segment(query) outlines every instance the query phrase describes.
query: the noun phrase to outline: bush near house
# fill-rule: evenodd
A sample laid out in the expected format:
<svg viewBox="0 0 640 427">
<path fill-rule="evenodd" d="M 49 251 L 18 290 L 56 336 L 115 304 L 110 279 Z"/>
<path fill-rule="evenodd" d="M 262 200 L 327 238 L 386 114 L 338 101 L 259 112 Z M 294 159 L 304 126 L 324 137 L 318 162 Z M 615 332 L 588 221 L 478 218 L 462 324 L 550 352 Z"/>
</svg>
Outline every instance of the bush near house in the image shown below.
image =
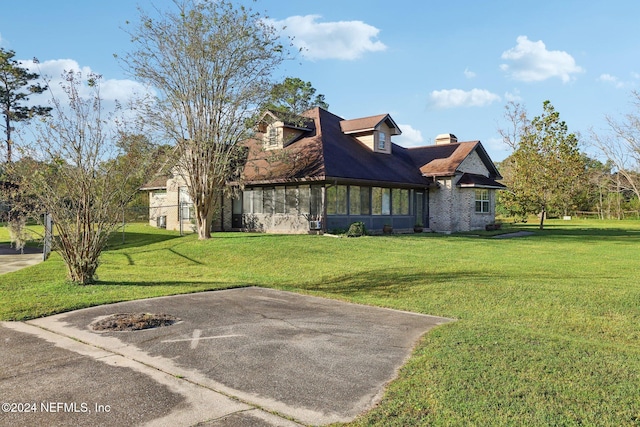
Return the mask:
<svg viewBox="0 0 640 427">
<path fill-rule="evenodd" d="M 128 227 L 124 246 L 119 235 L 113 237 L 108 250 L 103 253 L 100 280 L 96 285 L 81 287 L 66 284 L 64 262 L 55 253 L 48 262 L 0 277 L 0 320 L 25 319 L 88 306 L 138 298 L 249 285 L 261 286 L 458 319 L 429 332 L 418 344 L 412 356 L 387 389 L 381 403 L 348 426 L 469 425 L 637 425 L 640 418 L 640 312 L 640 280 L 637 267 L 637 249 L 640 245 L 640 221 L 549 220 L 543 232 L 535 224 L 504 227 L 535 232 L 530 238 L 498 239 L 475 235 L 440 235 L 432 233 L 372 237 L 364 239 L 337 239 L 313 235 L 261 235 L 229 232 L 205 242 L 193 235 L 181 237 L 177 233 L 144 226 Z M 0 243 L 8 242 L 7 230 L 0 227 Z"/>
<path fill-rule="evenodd" d="M 366 234 L 366 230 L 365 225 L 363 222 L 355 222 L 350 225 L 348 232 L 347 230 L 347 237 L 360 237 L 365 235 Z"/>
</svg>

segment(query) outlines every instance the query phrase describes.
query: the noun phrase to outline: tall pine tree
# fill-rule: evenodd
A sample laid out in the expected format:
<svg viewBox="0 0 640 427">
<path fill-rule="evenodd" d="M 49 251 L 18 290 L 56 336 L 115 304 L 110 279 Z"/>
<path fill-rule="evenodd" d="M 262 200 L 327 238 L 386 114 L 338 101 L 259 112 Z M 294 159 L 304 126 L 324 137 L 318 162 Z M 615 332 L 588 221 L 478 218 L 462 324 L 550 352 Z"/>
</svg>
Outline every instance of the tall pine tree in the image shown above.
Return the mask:
<svg viewBox="0 0 640 427">
<path fill-rule="evenodd" d="M 33 106 L 25 105 L 30 95 L 42 93 L 47 89 L 39 84 L 33 82 L 39 78 L 38 73 L 32 73 L 21 66 L 18 61 L 14 59 L 15 52 L 11 50 L 5 50 L 0 47 L 0 107 L 4 120 L 2 126 L 4 128 L 6 149 L 6 163 L 11 163 L 14 142 L 12 139 L 12 133 L 14 129 L 12 125 L 15 122 L 26 121 L 35 116 L 46 116 L 51 112 L 51 107 Z"/>
</svg>

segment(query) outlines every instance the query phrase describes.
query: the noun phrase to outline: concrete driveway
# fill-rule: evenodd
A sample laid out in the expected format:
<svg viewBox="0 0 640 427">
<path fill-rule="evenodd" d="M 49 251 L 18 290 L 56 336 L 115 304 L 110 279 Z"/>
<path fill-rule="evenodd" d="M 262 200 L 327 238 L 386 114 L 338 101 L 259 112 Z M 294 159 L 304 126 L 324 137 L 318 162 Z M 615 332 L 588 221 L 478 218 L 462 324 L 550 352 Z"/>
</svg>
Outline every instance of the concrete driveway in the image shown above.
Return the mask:
<svg viewBox="0 0 640 427">
<path fill-rule="evenodd" d="M 433 327 L 452 320 L 443 318 L 359 305 L 274 290 L 252 287 L 141 300 L 90 308 L 25 322 L 3 322 L 0 328 L 3 356 L 0 360 L 0 395 L 5 411 L 0 413 L 0 425 L 73 425 L 236 426 L 269 426 L 320 425 L 351 420 L 378 402 L 386 385 L 409 356 L 420 336 Z M 181 320 L 172 326 L 129 332 L 97 332 L 88 327 L 91 323 L 113 314 L 141 312 L 176 316 Z M 32 404 L 36 410 L 25 413 L 25 404 Z"/>
<path fill-rule="evenodd" d="M 22 254 L 9 246 L 4 245 L 0 245 L 0 275 L 21 269 L 38 263 L 43 261 L 42 249 L 38 248 L 26 247 Z"/>
</svg>

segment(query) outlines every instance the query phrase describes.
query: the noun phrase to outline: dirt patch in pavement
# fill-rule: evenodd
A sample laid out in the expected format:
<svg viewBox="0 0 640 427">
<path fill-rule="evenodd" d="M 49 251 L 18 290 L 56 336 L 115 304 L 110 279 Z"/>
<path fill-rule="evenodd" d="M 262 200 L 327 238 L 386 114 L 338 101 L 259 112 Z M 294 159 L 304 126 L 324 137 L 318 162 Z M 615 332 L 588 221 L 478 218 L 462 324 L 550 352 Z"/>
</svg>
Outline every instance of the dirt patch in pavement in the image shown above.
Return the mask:
<svg viewBox="0 0 640 427">
<path fill-rule="evenodd" d="M 148 329 L 160 327 L 170 326 L 181 320 L 174 316 L 166 314 L 140 313 L 119 313 L 107 317 L 94 322 L 90 326 L 92 330 L 99 331 L 131 331 Z"/>
</svg>

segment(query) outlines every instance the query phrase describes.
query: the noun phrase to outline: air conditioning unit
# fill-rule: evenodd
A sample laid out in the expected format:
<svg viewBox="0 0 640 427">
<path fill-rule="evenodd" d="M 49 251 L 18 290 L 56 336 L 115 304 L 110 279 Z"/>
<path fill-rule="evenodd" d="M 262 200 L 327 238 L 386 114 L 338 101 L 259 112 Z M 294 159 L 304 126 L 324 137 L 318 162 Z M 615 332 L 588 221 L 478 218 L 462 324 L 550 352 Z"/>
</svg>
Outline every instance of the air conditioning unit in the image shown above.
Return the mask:
<svg viewBox="0 0 640 427">
<path fill-rule="evenodd" d="M 311 230 L 321 230 L 322 228 L 322 221 L 320 220 L 313 220 L 308 222 Z"/>
</svg>

